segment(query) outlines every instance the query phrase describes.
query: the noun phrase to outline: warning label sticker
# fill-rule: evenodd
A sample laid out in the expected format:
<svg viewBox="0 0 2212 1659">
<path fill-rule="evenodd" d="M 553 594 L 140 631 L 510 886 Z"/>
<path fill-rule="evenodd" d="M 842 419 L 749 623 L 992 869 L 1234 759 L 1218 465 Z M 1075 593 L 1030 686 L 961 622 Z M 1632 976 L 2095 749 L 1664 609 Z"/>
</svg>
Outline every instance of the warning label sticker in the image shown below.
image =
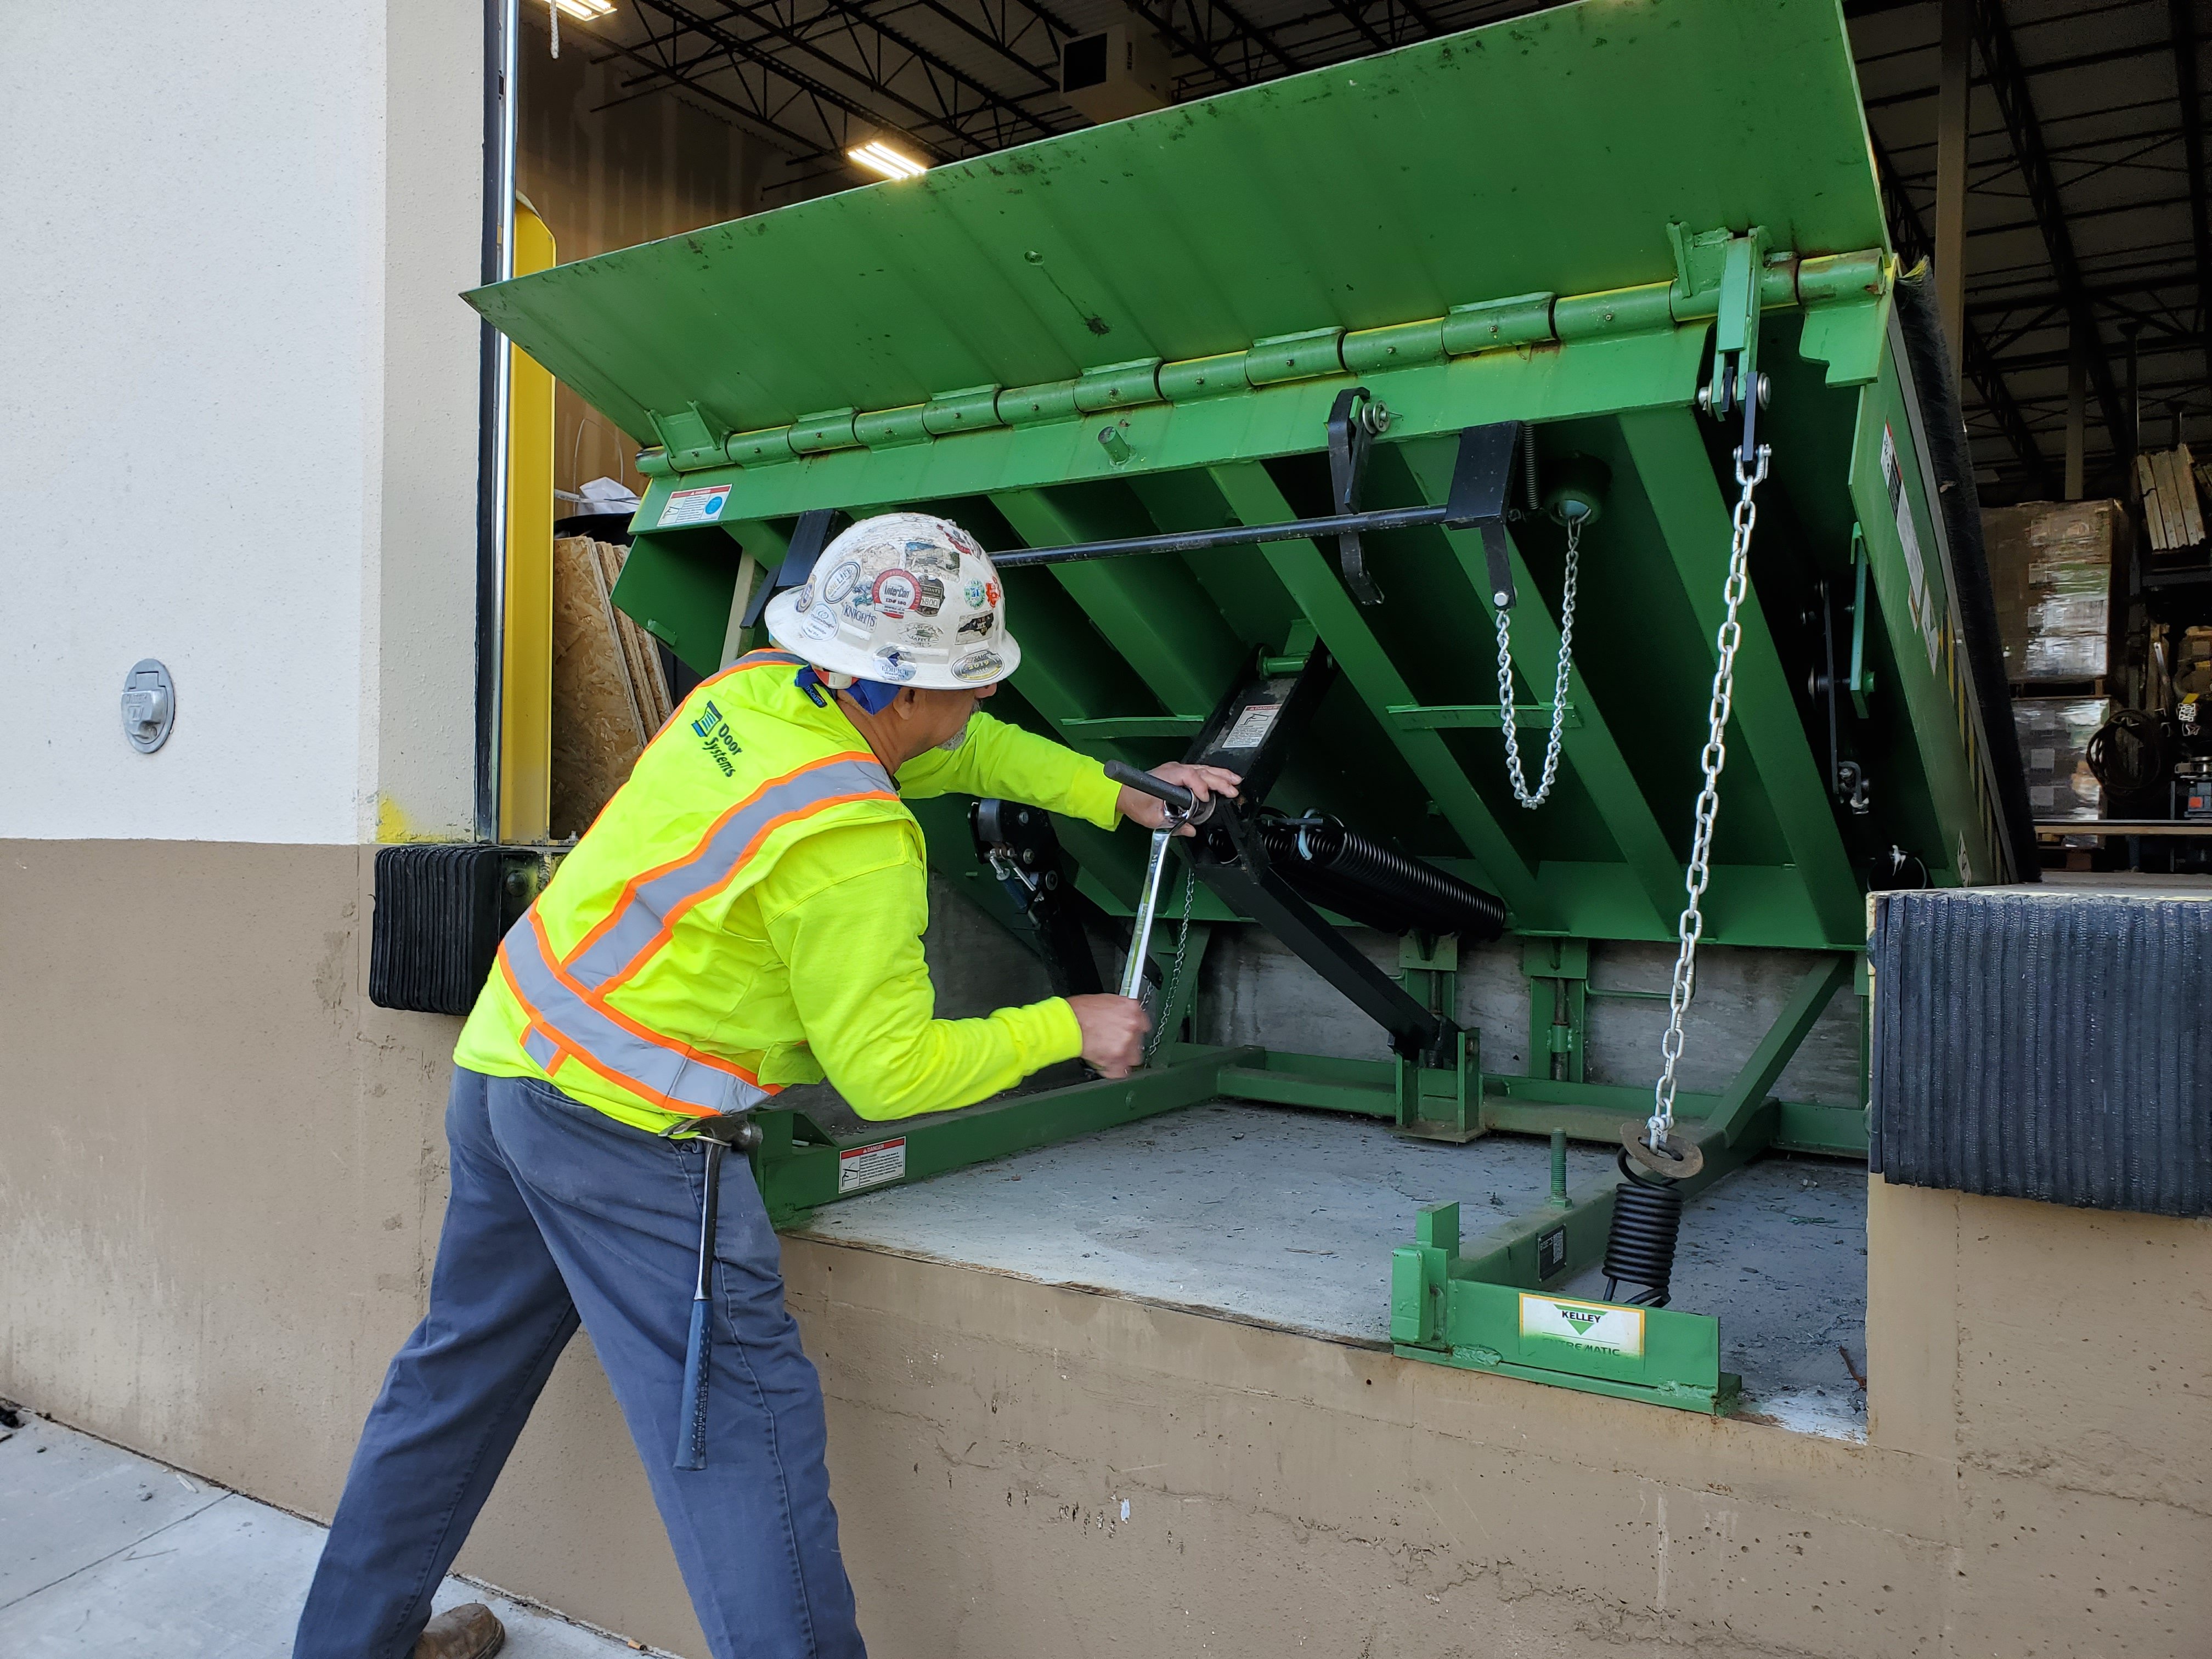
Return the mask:
<svg viewBox="0 0 2212 1659">
<path fill-rule="evenodd" d="M 1539 1234 L 1537 1241 L 1538 1279 L 1546 1279 L 1564 1270 L 1567 1261 L 1567 1234 L 1563 1225 Z"/>
<path fill-rule="evenodd" d="M 1243 709 L 1219 745 L 1222 750 L 1238 750 L 1257 748 L 1266 738 L 1280 712 L 1282 705 L 1276 703 L 1254 703 Z"/>
<path fill-rule="evenodd" d="M 1940 632 L 1928 587 L 1924 562 L 1909 498 L 1903 483 L 1901 466 L 1891 428 L 1885 424 L 1881 449 L 1881 470 L 1908 574 L 1910 610 L 1925 645 L 1931 670 L 1938 669 L 1940 655 Z"/>
<path fill-rule="evenodd" d="M 674 492 L 664 505 L 655 527 L 674 527 L 715 521 L 720 518 L 730 493 L 730 485 L 694 488 Z"/>
<path fill-rule="evenodd" d="M 1534 1337 L 1556 1339 L 1579 1347 L 1601 1350 L 1629 1357 L 1639 1357 L 1644 1353 L 1644 1322 L 1643 1309 L 1523 1293 L 1519 1297 L 1520 1334 L 1524 1340 Z"/>
<path fill-rule="evenodd" d="M 838 1189 L 841 1195 L 903 1179 L 906 1170 L 906 1140 L 902 1138 L 846 1150 L 839 1154 Z"/>
</svg>

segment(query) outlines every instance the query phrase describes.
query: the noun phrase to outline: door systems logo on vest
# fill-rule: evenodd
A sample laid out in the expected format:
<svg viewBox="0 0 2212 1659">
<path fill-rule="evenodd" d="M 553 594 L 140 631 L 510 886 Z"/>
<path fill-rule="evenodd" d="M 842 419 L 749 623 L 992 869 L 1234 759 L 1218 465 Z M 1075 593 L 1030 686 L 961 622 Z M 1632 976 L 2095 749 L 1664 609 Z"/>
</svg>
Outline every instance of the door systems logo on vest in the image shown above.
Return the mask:
<svg viewBox="0 0 2212 1659">
<path fill-rule="evenodd" d="M 698 717 L 691 722 L 691 728 L 702 739 L 701 748 L 726 778 L 734 775 L 734 757 L 742 751 L 716 705 L 709 700 L 704 705 Z"/>
</svg>

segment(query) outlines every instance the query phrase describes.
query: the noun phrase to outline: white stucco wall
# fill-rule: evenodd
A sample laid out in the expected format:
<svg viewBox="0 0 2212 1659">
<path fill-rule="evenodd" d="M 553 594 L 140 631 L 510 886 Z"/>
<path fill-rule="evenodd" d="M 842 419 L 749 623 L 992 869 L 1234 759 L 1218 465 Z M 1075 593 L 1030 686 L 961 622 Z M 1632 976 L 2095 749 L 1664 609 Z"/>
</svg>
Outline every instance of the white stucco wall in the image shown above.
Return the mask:
<svg viewBox="0 0 2212 1659">
<path fill-rule="evenodd" d="M 477 331 L 456 294 L 477 276 L 481 195 L 481 9 L 447 0 L 311 0 L 135 8 L 90 32 L 75 8 L 0 0 L 0 219 L 11 247 L 0 326 L 0 836 L 333 842 L 374 839 L 379 818 L 428 835 L 465 829 L 471 798 Z M 176 732 L 159 755 L 139 756 L 121 735 L 117 700 L 131 664 L 149 655 L 168 664 L 179 690 Z"/>
</svg>

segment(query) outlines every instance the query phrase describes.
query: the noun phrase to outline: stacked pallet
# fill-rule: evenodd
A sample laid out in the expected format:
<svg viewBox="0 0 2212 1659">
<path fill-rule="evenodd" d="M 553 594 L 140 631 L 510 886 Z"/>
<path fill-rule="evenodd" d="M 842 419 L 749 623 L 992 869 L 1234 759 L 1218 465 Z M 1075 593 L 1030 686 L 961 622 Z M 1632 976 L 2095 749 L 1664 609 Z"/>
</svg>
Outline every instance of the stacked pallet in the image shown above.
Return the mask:
<svg viewBox="0 0 2212 1659">
<path fill-rule="evenodd" d="M 611 596 L 628 550 L 623 546 L 577 537 L 557 538 L 554 544 L 552 763 L 550 831 L 556 841 L 580 835 L 626 779 L 640 751 L 673 712 L 670 690 L 654 642 L 635 622 L 615 608 Z"/>
<path fill-rule="evenodd" d="M 2008 678 L 2017 687 L 2048 687 L 2057 683 L 2079 683 L 2087 690 L 2110 672 L 2108 641 L 2116 555 L 2125 534 L 2126 515 L 2121 502 L 2108 500 L 2057 503 L 2042 502 L 1984 510 L 1984 540 Z"/>
<path fill-rule="evenodd" d="M 2187 445 L 2180 445 L 2169 451 L 2138 454 L 2136 464 L 2148 537 L 2154 551 L 2176 551 L 2193 547 L 2205 541 L 2205 525 L 2198 492 L 2204 470 L 2198 468 Z"/>
</svg>

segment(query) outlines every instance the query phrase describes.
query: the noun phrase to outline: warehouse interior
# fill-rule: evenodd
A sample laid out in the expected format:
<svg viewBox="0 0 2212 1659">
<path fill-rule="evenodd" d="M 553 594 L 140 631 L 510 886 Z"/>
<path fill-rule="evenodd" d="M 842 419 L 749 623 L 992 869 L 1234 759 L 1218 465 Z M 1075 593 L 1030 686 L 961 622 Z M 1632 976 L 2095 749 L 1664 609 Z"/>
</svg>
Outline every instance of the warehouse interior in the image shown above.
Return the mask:
<svg viewBox="0 0 2212 1659">
<path fill-rule="evenodd" d="M 488 0 L 478 470 L 473 558 L 473 823 L 440 830 L 385 797 L 338 912 L 197 863 L 165 939 L 250 902 L 261 930 L 319 940 L 309 973 L 276 953 L 175 990 L 164 1030 L 233 1020 L 234 999 L 328 1027 L 331 1074 L 405 1127 L 389 1149 L 352 1125 L 335 1226 L 288 1193 L 257 1240 L 312 1237 L 319 1313 L 270 1316 L 313 1362 L 278 1389 L 27 1318 L 0 1376 L 49 1437 L 67 1424 L 315 1522 L 329 1516 L 352 1431 L 427 1280 L 442 1175 L 435 1104 L 462 999 L 433 975 L 459 924 L 430 915 L 402 855 L 465 848 L 483 860 L 470 926 L 512 921 L 699 684 L 768 641 L 760 605 L 808 581 L 832 514 L 934 501 L 999 556 L 1032 669 L 991 711 L 1129 765 L 1230 754 L 1283 781 L 1249 825 L 1152 871 L 1137 830 L 990 831 L 963 801 L 915 804 L 930 848 L 930 962 L 945 1018 L 1133 981 L 1161 1042 L 1127 1084 L 1060 1066 L 998 1101 L 885 1130 L 821 1085 L 778 1095 L 752 1157 L 831 1414 L 832 1474 L 871 1644 L 893 1656 L 1122 1651 L 1931 1653 L 2186 1651 L 2212 1521 L 2201 1385 L 2212 1320 L 2186 1286 L 2211 1259 L 2212 714 L 2212 179 L 2203 156 L 2211 15 L 2195 0 L 1814 1 L 1486 0 Z M 667 1654 L 706 1653 L 589 1346 L 577 1341 L 460 1565 L 469 1580 Z M 1714 644 L 1748 416 L 1775 447 L 1711 867 L 1673 1104 L 1696 1162 L 1671 1182 L 1632 1157 L 1668 1044 Z M 1527 131 L 1350 205 L 1419 140 L 1462 73 Z M 1766 41 L 1792 73 L 1609 178 L 1579 149 L 1716 96 Z M 1616 230 L 1654 176 L 1740 168 L 1764 215 Z M 1054 563 L 1072 547 L 1426 510 L 1413 524 Z M 48 855 L 9 925 L 56 933 L 80 866 Z M 255 1402 L 235 1435 L 162 1405 L 160 1377 Z M 1139 178 L 1124 143 L 1196 105 L 1168 179 Z M 74 1603 L 29 1577 L 13 1615 L 42 1656 Z M 225 1224 L 193 1224 L 195 1297 L 229 1294 Z M 208 1185 L 250 1196 L 228 1126 L 184 1159 Z M 1306 870 L 1330 844 L 1400 871 L 1395 886 Z M 1637 1257 L 1623 1217 L 1664 1188 L 1666 1247 Z M 1289 712 L 1277 750 L 1224 746 L 1253 709 Z M 1455 519 L 1489 432 L 1497 508 Z M 1237 353 L 1241 428 L 1197 386 Z M 1540 331 L 1460 349 L 1461 326 L 1521 327 L 1540 297 Z M 1261 377 L 1262 349 L 1311 352 L 1328 366 Z M 1471 230 L 1407 204 L 1447 182 Z M 547 1622 L 509 1651 L 585 1652 Z M 29 1029 L 68 988 L 10 995 Z M 1817 202 L 1778 181 L 1835 167 Z M 1995 961 L 2018 976 L 1942 999 Z"/>
<path fill-rule="evenodd" d="M 2193 702 L 2212 686 L 2212 579 L 2206 574 L 2204 452 L 2212 421 L 2203 272 L 2212 254 L 2203 135 L 2203 20 L 2186 0 L 2009 5 L 1850 0 L 1844 7 L 1890 236 L 1901 261 L 1933 264 L 1960 384 L 2045 861 L 2058 869 L 2202 870 L 2207 852 L 2190 823 L 2188 779 L 2205 779 Z M 886 13 L 832 4 L 787 16 L 766 8 L 614 7 L 524 9 L 519 179 L 551 218 L 563 261 L 843 190 L 882 175 L 853 153 L 875 141 L 925 167 L 970 158 L 1091 125 L 1547 9 L 1523 4 L 1198 7 L 1181 12 L 947 1 Z M 554 453 L 564 504 L 594 477 L 635 488 L 635 446 L 562 386 Z M 1154 42 L 1150 80 L 1062 94 L 1062 48 L 1118 27 Z M 2070 828 L 2106 819 L 2129 830 Z"/>
</svg>

